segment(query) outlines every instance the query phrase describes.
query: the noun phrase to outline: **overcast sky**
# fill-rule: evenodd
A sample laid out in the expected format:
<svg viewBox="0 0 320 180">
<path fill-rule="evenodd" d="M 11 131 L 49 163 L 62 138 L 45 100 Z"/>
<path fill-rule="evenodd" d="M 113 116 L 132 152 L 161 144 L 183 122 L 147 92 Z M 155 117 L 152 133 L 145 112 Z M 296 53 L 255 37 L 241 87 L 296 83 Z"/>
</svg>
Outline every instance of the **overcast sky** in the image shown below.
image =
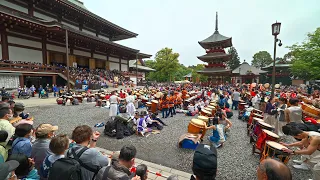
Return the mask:
<svg viewBox="0 0 320 180">
<path fill-rule="evenodd" d="M 128 40 L 118 41 L 120 44 L 138 49 L 142 52 L 153 55 L 152 59 L 157 51 L 165 47 L 171 48 L 176 52 L 180 54 L 179 61 L 186 65 L 192 65 L 202 63 L 195 56 L 205 55 L 205 51 L 197 42 L 209 37 L 214 32 L 215 26 L 215 12 L 218 11 L 219 19 L 219 30 L 220 34 L 232 38 L 233 45 L 237 50 L 242 63 L 244 59 L 250 63 L 255 52 L 265 50 L 273 55 L 273 37 L 271 33 L 271 24 L 277 21 L 282 23 L 281 30 L 279 37 L 282 40 L 283 46 L 277 49 L 277 56 L 281 57 L 289 50 L 285 47 L 304 40 L 308 32 L 313 32 L 318 27 L 320 27 L 320 0 L 212 0 L 83 0 L 84 4 L 89 10 L 102 17 L 122 27 L 139 34 L 138 38 L 133 38 Z"/>
</svg>

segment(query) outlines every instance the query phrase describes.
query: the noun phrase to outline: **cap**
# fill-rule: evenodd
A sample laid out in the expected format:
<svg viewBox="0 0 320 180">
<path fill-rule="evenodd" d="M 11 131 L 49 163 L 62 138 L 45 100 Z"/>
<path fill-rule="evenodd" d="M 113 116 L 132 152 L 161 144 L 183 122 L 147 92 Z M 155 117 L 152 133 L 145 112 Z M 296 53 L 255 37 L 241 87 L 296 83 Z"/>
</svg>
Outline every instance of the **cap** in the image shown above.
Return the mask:
<svg viewBox="0 0 320 180">
<path fill-rule="evenodd" d="M 51 132 L 56 131 L 58 130 L 58 126 L 54 126 L 50 124 L 43 124 L 39 125 L 36 131 L 37 134 L 42 135 L 49 134 Z"/>
<path fill-rule="evenodd" d="M 193 159 L 193 165 L 192 169 L 194 174 L 196 175 L 205 176 L 214 176 L 216 175 L 217 165 L 217 152 L 215 147 L 208 145 L 203 144 L 199 144 L 195 151 Z"/>
<path fill-rule="evenodd" d="M 0 164 L 0 179 L 6 179 L 10 172 L 11 172 L 16 169 L 19 165 L 19 162 L 15 160 L 11 160 Z"/>
</svg>

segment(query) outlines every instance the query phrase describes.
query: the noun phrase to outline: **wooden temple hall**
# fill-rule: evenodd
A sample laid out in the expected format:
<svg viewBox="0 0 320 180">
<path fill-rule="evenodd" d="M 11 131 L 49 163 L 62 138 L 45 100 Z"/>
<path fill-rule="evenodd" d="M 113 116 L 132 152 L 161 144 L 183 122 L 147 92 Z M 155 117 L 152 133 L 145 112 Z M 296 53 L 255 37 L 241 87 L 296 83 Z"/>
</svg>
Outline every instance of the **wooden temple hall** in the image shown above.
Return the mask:
<svg viewBox="0 0 320 180">
<path fill-rule="evenodd" d="M 139 53 L 139 50 L 124 46 L 117 43 L 118 41 L 139 36 L 134 33 L 108 21 L 89 11 L 81 1 L 75 0 L 0 0 L 0 24 L 1 42 L 0 46 L 1 50 L 0 57 L 2 61 L 7 61 L 18 62 L 23 64 L 32 63 L 51 65 L 74 66 L 95 69 L 95 68 L 110 70 L 129 71 L 129 60 L 148 58 L 152 56 L 147 54 Z M 44 68 L 36 73 L 31 70 L 30 65 L 21 68 L 21 73 L 9 75 L 12 78 L 19 78 L 15 80 L 22 85 L 25 77 L 36 76 L 49 76 L 52 80 L 52 84 L 55 84 L 56 79 L 59 74 L 57 68 Z M 6 76 L 5 72 L 18 71 L 11 66 L 6 66 L 0 61 L 0 77 Z"/>
</svg>

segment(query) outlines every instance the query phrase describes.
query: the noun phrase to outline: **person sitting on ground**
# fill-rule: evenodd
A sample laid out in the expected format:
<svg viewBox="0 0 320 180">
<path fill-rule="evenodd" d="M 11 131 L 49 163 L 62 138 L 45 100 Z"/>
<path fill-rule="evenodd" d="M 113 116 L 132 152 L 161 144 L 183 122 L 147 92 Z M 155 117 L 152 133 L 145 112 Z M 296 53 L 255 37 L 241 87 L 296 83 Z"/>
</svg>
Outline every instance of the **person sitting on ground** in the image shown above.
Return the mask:
<svg viewBox="0 0 320 180">
<path fill-rule="evenodd" d="M 140 177 L 140 180 L 147 180 L 148 178 L 148 170 L 146 165 L 144 164 L 140 164 L 142 165 L 138 165 L 136 168 L 136 175 Z"/>
<path fill-rule="evenodd" d="M 27 156 L 27 157 L 31 157 L 32 145 L 30 139 L 33 133 L 33 129 L 32 125 L 28 124 L 21 124 L 17 126 L 15 130 L 15 135 L 18 137 L 13 141 L 12 146 L 12 154 L 23 154 Z"/>
<path fill-rule="evenodd" d="M 216 113 L 215 116 L 212 121 L 212 125 L 205 128 L 208 129 L 212 129 L 213 131 L 213 132 L 212 136 L 208 136 L 208 138 L 209 142 L 213 143 L 217 149 L 218 148 L 221 147 L 226 140 L 225 130 L 225 126 L 223 124 L 219 124 L 219 117 L 223 116 L 219 113 Z"/>
<path fill-rule="evenodd" d="M 8 137 L 8 133 L 5 131 L 1 130 L 0 133 L 0 164 L 6 161 L 8 157 L 8 152 L 6 148 L 6 140 Z"/>
<path fill-rule="evenodd" d="M 49 146 L 50 148 L 50 150 L 53 154 L 46 157 L 43 162 L 40 169 L 41 169 L 39 174 L 44 178 L 48 178 L 49 173 L 50 169 L 55 161 L 57 161 L 57 160 L 65 157 L 64 152 L 68 149 L 69 145 L 69 140 L 67 136 L 68 135 L 62 134 L 64 135 L 59 135 L 55 137 L 53 137 L 51 141 Z"/>
<path fill-rule="evenodd" d="M 148 128 L 154 128 L 154 127 L 158 129 L 158 130 L 162 130 L 163 128 L 163 127 L 159 121 L 157 120 L 155 120 L 151 119 L 151 118 L 146 111 L 144 111 L 140 112 L 144 114 L 144 118 L 146 122 Z"/>
<path fill-rule="evenodd" d="M 16 168 L 19 166 L 19 162 L 15 160 L 10 160 L 12 161 L 3 162 L 5 163 L 0 163 L 0 179 L 5 180 L 17 180 L 17 177 L 15 173 Z"/>
<path fill-rule="evenodd" d="M 18 161 L 20 165 L 19 165 L 15 171 L 15 173 L 18 179 L 29 180 L 39 180 L 40 178 L 38 174 L 38 172 L 34 167 L 34 163 L 32 159 L 23 154 L 11 154 L 13 155 L 9 156 L 8 161 L 13 160 L 14 160 Z"/>
<path fill-rule="evenodd" d="M 269 158 L 267 159 L 265 159 L 259 163 L 257 170 L 257 176 L 258 180 L 292 180 L 292 177 L 290 169 L 283 163 L 279 161 Z"/>
<path fill-rule="evenodd" d="M 101 167 L 109 165 L 108 164 L 108 157 L 105 156 L 100 153 L 95 147 L 96 147 L 96 143 L 99 137 L 100 137 L 100 133 L 96 131 L 94 133 L 92 130 L 89 126 L 85 125 L 80 126 L 76 127 L 72 133 L 72 138 L 76 143 L 67 152 L 67 157 L 75 158 L 73 154 L 75 154 L 85 165 L 97 170 Z M 94 172 L 87 169 L 83 166 L 81 166 L 81 175 L 82 179 L 89 180 L 94 178 L 94 176 L 99 172 L 97 171 Z M 87 148 L 88 145 L 90 145 L 90 148 Z M 80 158 L 79 156 L 80 153 Z"/>
<path fill-rule="evenodd" d="M 232 124 L 230 120 L 228 119 L 227 118 L 224 113 L 218 113 L 219 121 L 218 123 L 224 125 L 225 127 L 225 132 L 229 132 L 231 127 L 232 127 Z"/>
<path fill-rule="evenodd" d="M 133 174 L 131 174 L 130 169 L 135 163 L 136 151 L 137 153 L 136 148 L 132 145 L 125 145 L 121 148 L 119 158 L 112 158 L 110 166 L 106 166 L 100 169 L 99 172 L 96 177 L 96 180 L 107 180 L 105 179 L 116 180 L 120 179 L 123 180 L 131 180 L 129 179 L 136 180 L 140 178 L 134 177 L 132 179 Z"/>
<path fill-rule="evenodd" d="M 142 110 L 142 112 L 140 112 L 139 116 L 141 117 L 135 120 L 135 124 L 137 125 L 137 129 L 136 133 L 138 134 L 142 134 L 140 135 L 144 136 L 144 134 L 148 132 L 152 132 L 152 129 L 147 127 L 147 124 L 145 118 L 145 114 Z"/>
<path fill-rule="evenodd" d="M 160 122 L 163 126 L 168 126 L 155 114 L 151 112 L 153 111 L 149 111 L 149 114 L 147 116 L 152 120 Z"/>
<path fill-rule="evenodd" d="M 312 131 L 307 132 L 301 130 L 294 126 L 288 125 L 286 125 L 282 127 L 284 134 L 293 136 L 293 137 L 297 139 L 301 139 L 301 141 L 289 144 L 284 143 L 280 143 L 283 145 L 287 147 L 299 147 L 302 149 L 300 150 L 296 150 L 296 151 L 288 149 L 284 149 L 282 150 L 286 152 L 295 155 L 301 155 L 301 161 L 294 160 L 293 162 L 301 165 L 293 165 L 294 168 L 299 169 L 305 170 L 309 170 L 311 165 L 315 165 L 313 167 L 313 172 L 314 178 L 312 179 L 320 179 L 320 164 L 319 160 L 320 154 L 320 133 Z"/>
<path fill-rule="evenodd" d="M 41 124 L 36 128 L 35 132 L 36 140 L 33 145 L 32 148 L 31 154 L 31 158 L 33 158 L 35 162 L 35 167 L 40 173 L 40 168 L 46 156 L 51 155 L 52 153 L 49 148 L 49 145 L 52 137 L 54 137 L 55 133 L 58 129 L 58 126 L 54 126 L 50 124 Z"/>
<path fill-rule="evenodd" d="M 3 130 L 7 132 L 8 134 L 8 138 L 6 140 L 6 146 L 9 140 L 13 135 L 15 131 L 15 129 L 9 121 L 9 119 L 13 117 L 13 115 L 12 111 L 9 107 L 9 104 L 7 103 L 0 103 L 0 130 Z"/>
<path fill-rule="evenodd" d="M 194 154 L 193 161 L 192 170 L 194 175 L 191 176 L 190 180 L 215 180 L 216 175 L 217 171 L 217 152 L 215 147 L 203 144 L 199 144 Z"/>
</svg>

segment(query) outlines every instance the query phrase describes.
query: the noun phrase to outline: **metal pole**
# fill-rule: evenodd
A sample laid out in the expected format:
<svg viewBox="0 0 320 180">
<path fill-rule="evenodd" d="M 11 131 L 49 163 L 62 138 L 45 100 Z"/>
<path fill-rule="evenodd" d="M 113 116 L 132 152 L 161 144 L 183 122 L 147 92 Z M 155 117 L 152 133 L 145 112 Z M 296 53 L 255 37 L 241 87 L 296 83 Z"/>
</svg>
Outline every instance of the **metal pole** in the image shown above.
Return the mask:
<svg viewBox="0 0 320 180">
<path fill-rule="evenodd" d="M 138 52 L 136 55 L 136 86 L 138 86 Z"/>
<path fill-rule="evenodd" d="M 276 70 L 275 66 L 276 56 L 276 45 L 277 35 L 275 35 L 274 42 L 274 51 L 273 64 L 272 79 L 272 87 L 271 98 L 274 98 L 275 84 L 275 74 Z"/>
<path fill-rule="evenodd" d="M 68 44 L 68 32 L 67 30 L 65 31 L 66 33 L 65 37 L 66 36 L 65 40 L 66 38 L 66 53 L 67 67 L 67 85 L 69 91 L 70 89 L 70 77 L 69 73 L 70 75 L 69 70 L 70 65 L 69 61 L 69 57 Z"/>
</svg>

